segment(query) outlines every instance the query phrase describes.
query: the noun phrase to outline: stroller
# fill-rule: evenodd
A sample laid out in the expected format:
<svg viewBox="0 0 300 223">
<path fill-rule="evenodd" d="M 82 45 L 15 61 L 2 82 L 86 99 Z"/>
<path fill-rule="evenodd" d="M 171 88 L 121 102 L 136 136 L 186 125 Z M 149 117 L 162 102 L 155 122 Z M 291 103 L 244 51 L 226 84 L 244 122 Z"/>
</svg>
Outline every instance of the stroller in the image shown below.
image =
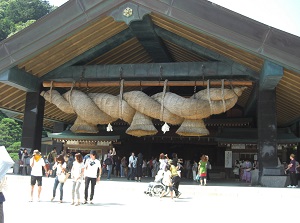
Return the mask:
<svg viewBox="0 0 300 223">
<path fill-rule="evenodd" d="M 162 183 L 164 171 L 160 169 L 155 177 L 155 178 L 154 182 L 150 182 L 148 185 L 147 190 L 144 191 L 144 193 L 152 197 L 153 196 L 160 196 L 165 189 L 166 186 Z M 165 195 L 166 196 L 169 192 L 168 190 Z"/>
</svg>

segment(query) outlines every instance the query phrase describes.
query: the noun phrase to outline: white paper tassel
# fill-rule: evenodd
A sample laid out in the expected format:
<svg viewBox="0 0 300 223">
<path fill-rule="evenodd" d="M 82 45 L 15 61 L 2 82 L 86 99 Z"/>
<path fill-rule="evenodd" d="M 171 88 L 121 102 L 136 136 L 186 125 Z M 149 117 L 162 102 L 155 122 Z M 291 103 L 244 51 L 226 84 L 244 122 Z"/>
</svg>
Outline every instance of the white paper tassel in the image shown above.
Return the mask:
<svg viewBox="0 0 300 223">
<path fill-rule="evenodd" d="M 107 130 L 108 132 L 113 131 L 112 125 L 109 123 L 107 127 Z"/>
<path fill-rule="evenodd" d="M 166 122 L 165 122 L 161 129 L 165 135 L 165 132 L 169 131 L 170 127 Z"/>
</svg>

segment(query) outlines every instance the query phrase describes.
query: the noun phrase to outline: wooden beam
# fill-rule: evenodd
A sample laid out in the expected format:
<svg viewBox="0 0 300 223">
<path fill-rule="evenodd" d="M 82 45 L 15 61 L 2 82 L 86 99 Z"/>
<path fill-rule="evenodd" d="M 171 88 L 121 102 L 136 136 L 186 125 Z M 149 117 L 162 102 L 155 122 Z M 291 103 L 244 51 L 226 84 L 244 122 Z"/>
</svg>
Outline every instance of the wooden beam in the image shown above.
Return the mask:
<svg viewBox="0 0 300 223">
<path fill-rule="evenodd" d="M 87 82 L 89 81 L 73 82 L 58 82 L 44 81 L 43 83 L 43 87 L 51 87 L 51 86 L 56 88 L 71 87 L 83 88 L 104 87 L 120 87 L 122 82 L 118 81 L 95 81 Z M 141 87 L 160 86 L 164 86 L 164 81 L 124 81 L 123 84 L 124 87 Z M 168 81 L 166 86 L 207 86 L 207 81 Z M 224 86 L 252 86 L 252 81 L 233 81 L 225 80 L 224 82 Z M 221 86 L 223 82 L 219 81 L 210 81 L 209 84 L 211 86 Z"/>
</svg>

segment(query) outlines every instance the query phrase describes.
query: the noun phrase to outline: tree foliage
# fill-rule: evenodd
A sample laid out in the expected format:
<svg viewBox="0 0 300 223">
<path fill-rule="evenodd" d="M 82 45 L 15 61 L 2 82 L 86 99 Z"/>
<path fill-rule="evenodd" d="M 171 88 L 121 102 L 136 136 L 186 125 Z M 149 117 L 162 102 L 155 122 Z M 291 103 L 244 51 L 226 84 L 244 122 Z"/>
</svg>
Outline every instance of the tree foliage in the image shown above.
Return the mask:
<svg viewBox="0 0 300 223">
<path fill-rule="evenodd" d="M 7 148 L 14 144 L 16 142 L 20 142 L 21 140 L 21 131 L 22 133 L 21 127 L 15 120 L 8 118 L 3 118 L 0 122 L 0 145 L 2 145 L 6 147 Z"/>
<path fill-rule="evenodd" d="M 8 37 L 10 34 L 15 33 L 21 29 L 19 28 L 24 28 L 31 24 L 35 21 L 44 16 L 56 8 L 56 7 L 50 5 L 48 1 L 42 0 L 0 0 L 0 41 Z"/>
<path fill-rule="evenodd" d="M 7 150 L 11 158 L 15 161 L 19 159 L 19 157 L 18 153 L 21 146 L 21 142 L 16 142 L 14 143 L 7 148 Z"/>
</svg>

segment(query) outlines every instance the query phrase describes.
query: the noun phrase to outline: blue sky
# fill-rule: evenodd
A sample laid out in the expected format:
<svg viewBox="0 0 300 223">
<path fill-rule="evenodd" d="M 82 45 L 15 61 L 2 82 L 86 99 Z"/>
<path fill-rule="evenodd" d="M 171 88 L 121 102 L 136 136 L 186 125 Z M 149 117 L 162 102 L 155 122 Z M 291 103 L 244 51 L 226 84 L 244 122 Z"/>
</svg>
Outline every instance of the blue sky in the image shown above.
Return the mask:
<svg viewBox="0 0 300 223">
<path fill-rule="evenodd" d="M 300 37 L 300 0 L 209 0 L 212 2 L 243 15 L 265 24 L 287 32 L 295 35 Z M 51 5 L 59 6 L 68 1 L 66 0 L 48 0 Z"/>
</svg>

